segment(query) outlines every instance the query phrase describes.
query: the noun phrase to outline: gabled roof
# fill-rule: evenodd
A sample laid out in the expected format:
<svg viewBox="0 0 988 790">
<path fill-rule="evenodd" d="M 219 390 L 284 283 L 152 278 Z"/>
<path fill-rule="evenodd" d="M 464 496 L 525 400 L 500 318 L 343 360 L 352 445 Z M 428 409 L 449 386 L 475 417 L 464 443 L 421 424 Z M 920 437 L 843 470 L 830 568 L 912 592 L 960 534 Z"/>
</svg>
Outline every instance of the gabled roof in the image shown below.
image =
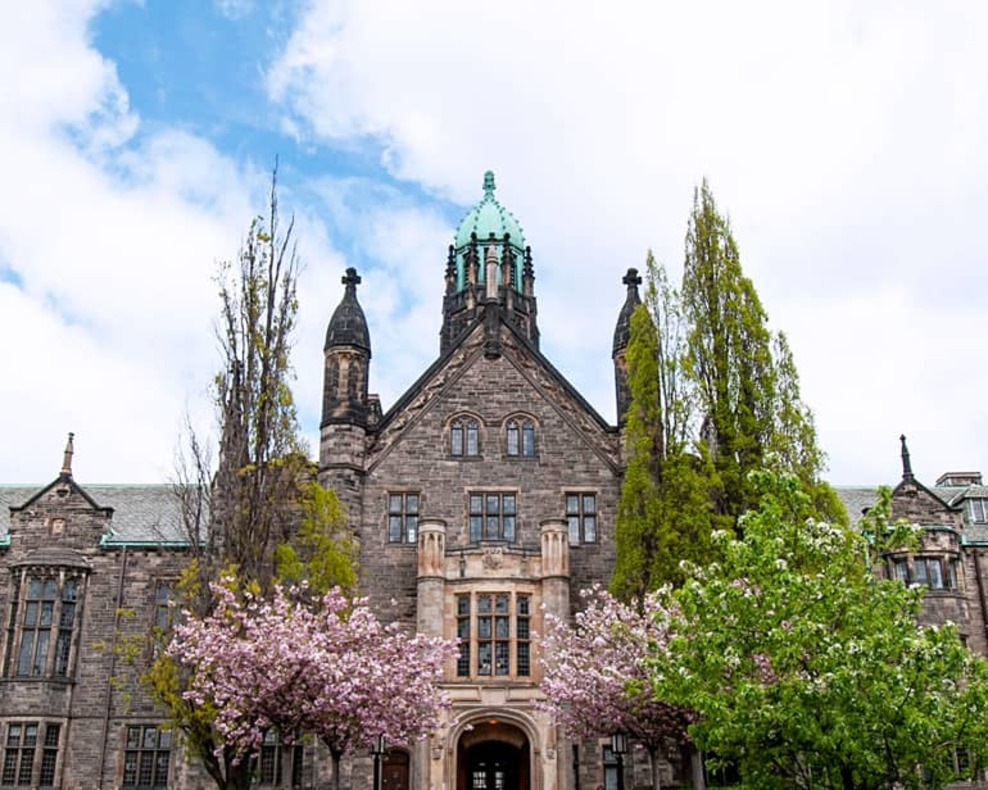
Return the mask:
<svg viewBox="0 0 988 790">
<path fill-rule="evenodd" d="M 465 341 L 484 323 L 486 310 L 484 310 L 471 322 L 445 352 L 438 357 L 398 399 L 384 415 L 375 430 L 380 433 L 401 413 L 422 389 L 448 362 L 458 352 Z M 517 341 L 545 370 L 566 393 L 577 402 L 604 431 L 616 432 L 617 428 L 609 424 L 566 378 L 552 364 L 516 327 L 505 321 L 502 314 L 499 319 L 501 327 L 508 329 Z"/>
<path fill-rule="evenodd" d="M 171 484 L 133 485 L 91 485 L 84 489 L 73 482 L 74 488 L 96 509 L 111 510 L 110 531 L 100 542 L 108 546 L 128 544 L 155 545 L 183 545 L 187 543 L 183 526 L 179 501 Z M 5 542 L 9 537 L 11 512 L 27 508 L 58 482 L 61 478 L 42 488 L 22 486 L 0 486 L 0 542 Z"/>
</svg>

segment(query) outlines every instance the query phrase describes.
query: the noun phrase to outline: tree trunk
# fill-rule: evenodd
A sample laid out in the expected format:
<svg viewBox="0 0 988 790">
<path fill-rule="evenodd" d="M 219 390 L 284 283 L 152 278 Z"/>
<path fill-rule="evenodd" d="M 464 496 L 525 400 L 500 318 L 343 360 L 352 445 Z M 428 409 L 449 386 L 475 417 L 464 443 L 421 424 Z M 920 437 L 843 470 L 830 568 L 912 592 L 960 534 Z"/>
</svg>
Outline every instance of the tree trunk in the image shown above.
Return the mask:
<svg viewBox="0 0 988 790">
<path fill-rule="evenodd" d="M 691 747 L 690 752 L 690 761 L 692 777 L 692 781 L 694 790 L 706 790 L 703 761 L 701 752 L 697 749 Z"/>
<path fill-rule="evenodd" d="M 332 768 L 331 787 L 335 790 L 340 790 L 341 784 L 341 777 L 340 773 L 341 769 L 341 753 L 331 749 L 331 764 Z"/>
<path fill-rule="evenodd" d="M 652 790 L 660 790 L 661 786 L 659 755 L 659 749 L 658 745 L 649 745 L 647 749 L 650 761 L 652 780 Z"/>
</svg>

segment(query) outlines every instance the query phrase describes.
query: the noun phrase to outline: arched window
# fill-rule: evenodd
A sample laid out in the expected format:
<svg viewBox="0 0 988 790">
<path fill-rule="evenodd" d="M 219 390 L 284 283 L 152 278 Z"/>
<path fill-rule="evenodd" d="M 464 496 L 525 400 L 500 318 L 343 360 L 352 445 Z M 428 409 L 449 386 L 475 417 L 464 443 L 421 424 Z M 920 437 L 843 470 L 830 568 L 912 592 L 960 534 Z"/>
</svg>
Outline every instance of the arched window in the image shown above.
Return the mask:
<svg viewBox="0 0 988 790">
<path fill-rule="evenodd" d="M 507 452 L 508 456 L 535 457 L 535 427 L 533 421 L 526 419 L 517 419 L 513 418 L 508 421 L 506 430 Z"/>
<path fill-rule="evenodd" d="M 459 457 L 479 456 L 479 426 L 477 420 L 470 418 L 457 418 L 451 425 L 450 438 L 451 442 L 450 449 L 451 455 Z"/>
</svg>

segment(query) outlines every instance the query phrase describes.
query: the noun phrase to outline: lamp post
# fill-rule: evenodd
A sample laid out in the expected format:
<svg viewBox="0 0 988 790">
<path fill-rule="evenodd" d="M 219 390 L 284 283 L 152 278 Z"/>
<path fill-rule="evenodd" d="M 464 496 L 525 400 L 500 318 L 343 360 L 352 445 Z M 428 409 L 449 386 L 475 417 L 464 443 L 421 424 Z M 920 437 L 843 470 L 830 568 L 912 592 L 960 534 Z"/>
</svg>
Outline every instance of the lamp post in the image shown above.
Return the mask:
<svg viewBox="0 0 988 790">
<path fill-rule="evenodd" d="M 381 790 L 381 763 L 382 757 L 386 752 L 386 747 L 384 735 L 378 735 L 374 740 L 372 748 L 373 762 L 373 790 Z"/>
<path fill-rule="evenodd" d="M 611 735 L 611 749 L 616 758 L 617 764 L 617 790 L 625 790 L 624 773 L 624 756 L 627 752 L 627 734 L 621 730 Z"/>
</svg>

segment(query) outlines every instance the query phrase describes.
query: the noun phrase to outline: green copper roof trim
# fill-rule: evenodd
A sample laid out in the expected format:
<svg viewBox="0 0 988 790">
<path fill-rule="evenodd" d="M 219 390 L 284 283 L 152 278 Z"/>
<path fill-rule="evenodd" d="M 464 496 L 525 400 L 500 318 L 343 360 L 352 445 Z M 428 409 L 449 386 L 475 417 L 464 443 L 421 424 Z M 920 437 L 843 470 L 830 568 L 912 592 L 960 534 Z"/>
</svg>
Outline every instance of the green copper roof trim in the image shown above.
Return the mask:
<svg viewBox="0 0 988 790">
<path fill-rule="evenodd" d="M 185 548 L 191 547 L 191 541 L 185 540 L 158 540 L 154 539 L 138 540 L 128 540 L 116 539 L 110 534 L 104 534 L 100 539 L 99 543 L 100 547 L 107 548 Z"/>
<path fill-rule="evenodd" d="M 505 233 L 509 233 L 511 245 L 523 251 L 525 245 L 523 231 L 516 218 L 493 196 L 496 189 L 494 173 L 488 170 L 484 176 L 483 192 L 484 196 L 480 202 L 464 216 L 457 228 L 454 245 L 458 248 L 470 244 L 472 233 L 476 233 L 479 242 L 487 241 L 493 232 L 497 241 L 502 241 Z"/>
<path fill-rule="evenodd" d="M 515 270 L 514 287 L 521 291 L 521 270 L 524 257 L 525 243 L 523 230 L 514 215 L 494 197 L 496 187 L 494 173 L 488 170 L 484 175 L 483 189 L 484 195 L 480 202 L 466 214 L 459 224 L 454 239 L 454 246 L 456 250 L 457 289 L 461 290 L 466 284 L 465 268 L 466 262 L 465 254 L 475 233 L 478 244 L 478 282 L 483 283 L 485 278 L 484 260 L 493 233 L 494 247 L 499 262 L 502 258 L 505 234 L 509 234 L 509 243 L 515 258 Z"/>
</svg>

